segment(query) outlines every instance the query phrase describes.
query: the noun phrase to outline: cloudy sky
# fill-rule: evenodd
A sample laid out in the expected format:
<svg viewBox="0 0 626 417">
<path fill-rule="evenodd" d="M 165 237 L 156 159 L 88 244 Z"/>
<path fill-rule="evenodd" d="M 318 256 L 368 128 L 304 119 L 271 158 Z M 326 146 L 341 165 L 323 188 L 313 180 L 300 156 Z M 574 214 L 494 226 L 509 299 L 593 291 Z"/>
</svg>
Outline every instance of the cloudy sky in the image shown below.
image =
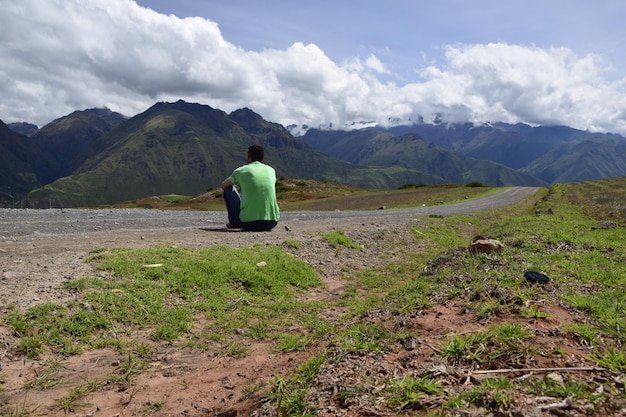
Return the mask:
<svg viewBox="0 0 626 417">
<path fill-rule="evenodd" d="M 567 125 L 581 129 L 626 133 L 626 0 L 352 0 L 265 0 L 0 0 L 0 120 L 5 122 L 28 121 L 41 126 L 73 111 L 102 106 L 132 117 L 160 101 L 184 100 L 201 103 L 229 112 L 247 106 L 268 120 L 281 123 L 340 128 L 364 122 L 387 124 L 418 120 L 431 121 L 436 113 L 448 121 L 496 121 Z"/>
</svg>

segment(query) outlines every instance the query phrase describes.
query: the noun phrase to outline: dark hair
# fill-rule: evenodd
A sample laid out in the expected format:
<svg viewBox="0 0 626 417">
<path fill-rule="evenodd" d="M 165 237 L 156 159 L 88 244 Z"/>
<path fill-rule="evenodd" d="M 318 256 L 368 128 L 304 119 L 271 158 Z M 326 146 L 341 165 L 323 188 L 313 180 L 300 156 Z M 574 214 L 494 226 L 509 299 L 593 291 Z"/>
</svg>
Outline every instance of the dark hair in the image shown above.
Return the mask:
<svg viewBox="0 0 626 417">
<path fill-rule="evenodd" d="M 250 157 L 252 162 L 253 162 L 257 161 L 262 162 L 264 158 L 264 148 L 260 145 L 253 145 L 248 148 L 248 154 Z"/>
</svg>

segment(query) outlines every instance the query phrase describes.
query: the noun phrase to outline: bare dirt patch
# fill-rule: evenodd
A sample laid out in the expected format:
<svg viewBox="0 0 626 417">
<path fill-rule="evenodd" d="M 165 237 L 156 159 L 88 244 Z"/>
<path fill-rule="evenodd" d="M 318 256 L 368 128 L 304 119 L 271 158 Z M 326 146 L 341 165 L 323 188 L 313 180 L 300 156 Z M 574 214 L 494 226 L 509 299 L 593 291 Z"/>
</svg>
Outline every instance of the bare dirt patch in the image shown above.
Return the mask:
<svg viewBox="0 0 626 417">
<path fill-rule="evenodd" d="M 287 240 L 297 241 L 301 247 L 293 253 L 311 265 L 327 285 L 306 295 L 312 299 L 325 300 L 340 296 L 346 284 L 342 278 L 344 272 L 364 269 L 391 262 L 400 255 L 396 251 L 399 246 L 411 251 L 420 251 L 408 227 L 416 222 L 410 218 L 383 218 L 377 219 L 345 219 L 313 222 L 301 221 L 281 224 L 271 233 L 252 233 L 226 230 L 217 225 L 140 231 L 118 230 L 59 235 L 39 234 L 4 239 L 2 246 L 0 276 L 0 306 L 14 305 L 22 311 L 33 305 L 49 302 L 61 303 L 76 299 L 77 295 L 61 287 L 64 282 L 84 276 L 100 274 L 91 263 L 85 262 L 93 249 L 116 247 L 144 248 L 159 244 L 193 247 L 212 245 L 249 246 L 256 244 L 281 245 Z M 229 358 L 212 353 L 152 344 L 154 353 L 148 370 L 134 377 L 131 389 L 113 385 L 100 387 L 86 397 L 72 415 L 120 416 L 141 415 L 149 411 L 155 415 L 179 415 L 196 416 L 219 415 L 251 415 L 251 407 L 258 406 L 259 392 L 266 393 L 274 375 L 287 375 L 312 352 L 275 353 L 269 343 L 248 343 L 248 355 L 244 358 Z M 28 360 L 14 353 L 15 336 L 8 327 L 0 327 L 0 371 L 6 382 L 0 385 L 0 410 L 24 412 L 31 412 L 35 415 L 66 415 L 66 411 L 58 408 L 58 400 L 68 395 L 68 391 L 83 381 L 106 381 L 112 373 L 124 373 L 126 359 L 111 350 L 97 350 L 62 359 L 53 375 L 46 375 L 54 358 L 48 357 Z M 363 250 L 335 249 L 322 240 L 322 233 L 340 229 L 362 246 Z M 59 382 L 41 389 L 35 387 L 42 377 Z M 329 315 L 340 315 L 340 311 L 329 311 Z"/>
</svg>

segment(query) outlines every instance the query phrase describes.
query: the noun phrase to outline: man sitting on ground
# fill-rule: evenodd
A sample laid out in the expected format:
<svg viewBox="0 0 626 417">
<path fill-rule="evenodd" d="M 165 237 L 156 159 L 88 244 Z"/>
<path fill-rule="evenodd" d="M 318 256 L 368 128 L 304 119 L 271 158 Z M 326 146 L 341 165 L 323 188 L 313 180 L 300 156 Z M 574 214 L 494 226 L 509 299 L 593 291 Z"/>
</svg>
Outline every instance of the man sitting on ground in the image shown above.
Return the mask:
<svg viewBox="0 0 626 417">
<path fill-rule="evenodd" d="M 263 163 L 264 155 L 264 148 L 260 145 L 253 145 L 248 148 L 247 159 L 247 164 L 235 169 L 229 178 L 225 179 L 221 185 L 228 214 L 228 228 L 241 228 L 247 231 L 271 231 L 276 225 L 280 215 L 276 195 L 276 174 L 274 168 Z M 237 185 L 240 189 L 240 194 L 237 189 Z"/>
</svg>

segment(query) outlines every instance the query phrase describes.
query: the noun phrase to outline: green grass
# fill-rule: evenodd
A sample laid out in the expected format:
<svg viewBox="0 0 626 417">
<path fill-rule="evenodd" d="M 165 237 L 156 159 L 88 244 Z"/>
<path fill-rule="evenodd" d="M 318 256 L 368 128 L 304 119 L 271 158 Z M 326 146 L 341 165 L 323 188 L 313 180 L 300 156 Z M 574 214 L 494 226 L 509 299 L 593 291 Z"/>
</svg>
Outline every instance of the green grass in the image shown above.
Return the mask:
<svg viewBox="0 0 626 417">
<path fill-rule="evenodd" d="M 341 334 L 337 338 L 335 344 L 340 347 L 342 351 L 351 352 L 371 352 L 380 353 L 391 350 L 393 342 L 393 334 L 386 329 L 378 325 L 366 323 L 358 323 L 349 327 Z"/>
<path fill-rule="evenodd" d="M 433 379 L 428 377 L 418 377 L 408 376 L 403 378 L 389 381 L 387 385 L 387 391 L 389 394 L 387 401 L 392 407 L 399 410 L 416 407 L 420 408 L 420 401 L 424 396 L 424 394 L 443 394 L 444 390 L 442 385 Z"/>
<path fill-rule="evenodd" d="M 5 319 L 5 323 L 13 327 L 16 333 L 25 335 L 36 329 L 36 335 L 23 337 L 18 342 L 18 348 L 26 357 L 37 357 L 47 346 L 118 347 L 119 337 L 131 338 L 136 326 L 152 327 L 151 337 L 155 340 L 174 344 L 190 336 L 197 315 L 204 315 L 210 320 L 213 331 L 228 332 L 237 327 L 258 335 L 258 320 L 283 320 L 286 311 L 298 311 L 295 295 L 322 283 L 309 265 L 295 259 L 279 247 L 260 247 L 236 249 L 224 246 L 196 249 L 163 247 L 148 249 L 128 249 L 120 248 L 96 252 L 90 261 L 96 263 L 100 269 L 109 273 L 112 278 L 86 277 L 68 282 L 65 287 L 81 292 L 82 301 L 62 305 L 50 303 L 35 306 L 24 312 L 14 310 Z M 265 267 L 256 265 L 265 261 Z"/>
<path fill-rule="evenodd" d="M 328 301 L 305 302 L 298 296 L 322 283 L 310 266 L 294 257 L 300 249 L 298 241 L 285 241 L 276 246 L 258 246 L 237 249 L 223 246 L 196 249 L 161 246 L 148 249 L 105 249 L 94 251 L 90 260 L 104 272 L 101 276 L 80 278 L 65 285 L 80 294 L 79 301 L 63 304 L 45 303 L 23 312 L 11 307 L 2 320 L 18 336 L 14 352 L 33 359 L 45 353 L 74 354 L 97 347 L 110 346 L 126 357 L 115 373 L 103 381 L 87 380 L 59 400 L 59 408 L 67 413 L 81 406 L 89 392 L 111 382 L 129 387 L 153 354 L 151 343 L 191 348 L 236 358 L 247 355 L 247 341 L 271 341 L 276 355 L 286 352 L 307 352 L 310 358 L 283 375 L 274 375 L 270 388 L 248 387 L 248 394 L 259 393 L 280 416 L 316 415 L 316 404 L 308 397 L 308 389 L 318 384 L 317 378 L 334 374 L 345 358 L 357 358 L 354 363 L 406 359 L 386 366 L 394 371 L 375 382 L 376 375 L 365 373 L 348 387 L 337 381 L 339 391 L 327 400 L 339 407 L 350 397 L 375 398 L 391 413 L 416 410 L 433 415 L 450 413 L 508 415 L 535 396 L 568 399 L 571 409 L 579 411 L 592 407 L 596 415 L 611 415 L 626 399 L 618 376 L 626 370 L 626 243 L 624 236 L 626 189 L 623 180 L 560 185 L 539 194 L 535 205 L 528 201 L 506 208 L 468 215 L 421 217 L 412 224 L 413 237 L 423 250 L 414 254 L 399 246 L 400 257 L 381 267 L 355 271 L 341 271 L 348 287 L 342 296 Z M 440 329 L 439 334 L 429 334 L 416 324 L 435 307 L 445 307 L 454 314 L 463 316 L 467 326 Z M 537 369 L 539 363 L 568 365 L 568 349 L 575 349 L 578 355 L 572 363 L 608 369 L 592 376 L 581 372 L 524 372 L 522 379 L 516 369 Z M 500 254 L 471 254 L 464 248 L 478 235 L 500 240 L 505 248 Z M 363 249 L 340 229 L 323 235 L 322 239 L 337 250 Z M 58 362 L 52 361 L 31 385 L 31 389 L 47 389 L 58 384 Z M 533 285 L 524 280 L 525 270 L 537 270 L 551 277 L 547 285 Z M 407 340 L 430 339 L 415 356 L 404 347 Z M 475 369 L 504 372 L 488 378 L 469 378 Z M 340 307 L 343 315 L 328 321 L 322 313 Z M 619 226 L 599 230 L 598 221 L 613 221 Z M 161 402 L 146 404 L 146 413 L 160 410 Z M 137 340 L 137 329 L 145 329 L 149 341 Z M 556 311 L 572 319 L 555 324 Z M 429 410 L 425 403 L 435 398 L 439 411 Z M 541 329 L 557 326 L 552 335 Z M 292 185 L 304 193 L 304 184 Z M 197 327 L 199 317 L 205 325 Z"/>
<path fill-rule="evenodd" d="M 288 248 L 294 249 L 295 250 L 299 250 L 301 247 L 300 242 L 297 241 L 292 239 L 288 239 L 284 241 L 283 240 L 283 245 L 284 245 Z"/>
<path fill-rule="evenodd" d="M 350 237 L 346 236 L 345 232 L 341 230 L 336 230 L 329 232 L 322 235 L 322 240 L 330 244 L 333 248 L 338 249 L 341 247 L 345 247 L 351 249 L 355 249 L 359 250 L 363 248 L 351 239 Z"/>
</svg>

